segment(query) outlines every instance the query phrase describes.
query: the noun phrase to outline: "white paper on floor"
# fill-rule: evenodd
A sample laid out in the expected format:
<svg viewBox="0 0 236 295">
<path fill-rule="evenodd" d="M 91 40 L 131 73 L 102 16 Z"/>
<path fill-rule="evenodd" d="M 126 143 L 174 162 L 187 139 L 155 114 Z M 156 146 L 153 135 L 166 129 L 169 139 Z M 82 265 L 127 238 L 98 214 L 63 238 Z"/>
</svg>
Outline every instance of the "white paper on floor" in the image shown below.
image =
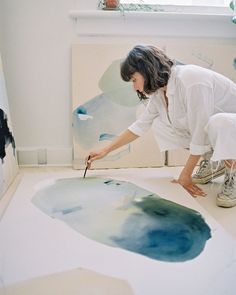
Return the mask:
<svg viewBox="0 0 236 295">
<path fill-rule="evenodd" d="M 82 171 L 58 173 L 37 173 L 25 175 L 14 196 L 0 224 L 1 256 L 1 266 L 0 270 L 2 281 L 5 286 L 18 282 L 46 275 L 69 270 L 80 267 L 92 270 L 102 274 L 126 280 L 132 287 L 134 294 L 141 295 L 145 294 L 149 295 L 164 294 L 205 294 L 212 295 L 233 294 L 236 286 L 232 275 L 236 273 L 236 248 L 234 239 L 193 199 L 179 186 L 170 183 L 172 176 L 161 169 L 118 169 L 120 170 L 89 171 L 90 176 L 117 179 L 131 182 L 164 198 L 197 211 L 202 215 L 210 228 L 212 237 L 207 241 L 203 250 L 196 258 L 183 262 L 170 262 L 154 260 L 142 255 L 122 249 L 109 246 L 90 239 L 79 233 L 60 220 L 50 217 L 37 208 L 31 201 L 37 190 L 47 181 L 50 186 L 56 179 L 78 177 L 82 177 Z"/>
</svg>

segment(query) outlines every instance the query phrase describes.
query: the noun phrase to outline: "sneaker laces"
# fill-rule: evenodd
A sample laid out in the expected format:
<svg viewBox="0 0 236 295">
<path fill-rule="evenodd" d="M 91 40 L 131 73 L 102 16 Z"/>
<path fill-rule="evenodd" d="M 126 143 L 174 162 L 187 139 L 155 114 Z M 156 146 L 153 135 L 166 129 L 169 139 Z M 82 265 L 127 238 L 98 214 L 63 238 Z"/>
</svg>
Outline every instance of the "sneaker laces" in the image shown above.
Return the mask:
<svg viewBox="0 0 236 295">
<path fill-rule="evenodd" d="M 200 161 L 199 167 L 195 174 L 197 176 L 201 175 L 199 176 L 201 176 L 202 172 L 204 172 L 204 171 L 207 167 L 209 163 L 209 160 L 206 160 L 204 159 Z"/>
<path fill-rule="evenodd" d="M 228 196 L 232 195 L 234 189 L 234 185 L 235 181 L 234 179 L 236 176 L 236 172 L 232 172 L 232 171 L 227 169 L 225 173 L 225 177 L 223 185 L 222 192 L 224 195 Z"/>
</svg>

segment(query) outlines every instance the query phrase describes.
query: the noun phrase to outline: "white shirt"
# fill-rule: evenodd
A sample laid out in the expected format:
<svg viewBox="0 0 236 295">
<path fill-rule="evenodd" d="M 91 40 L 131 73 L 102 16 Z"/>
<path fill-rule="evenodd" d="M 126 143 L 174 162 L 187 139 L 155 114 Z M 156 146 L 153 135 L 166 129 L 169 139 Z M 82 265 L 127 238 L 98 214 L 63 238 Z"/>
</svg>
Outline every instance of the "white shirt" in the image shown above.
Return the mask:
<svg viewBox="0 0 236 295">
<path fill-rule="evenodd" d="M 189 137 L 190 141 L 190 153 L 194 155 L 199 155 L 209 151 L 210 147 L 208 136 L 204 129 L 209 119 L 213 114 L 220 113 L 236 113 L 236 84 L 229 79 L 222 75 L 213 71 L 194 65 L 177 65 L 172 67 L 171 74 L 167 86 L 166 95 L 168 99 L 168 109 L 165 102 L 164 94 L 161 89 L 150 97 L 147 107 L 141 117 L 128 128 L 130 131 L 139 136 L 143 135 L 151 126 L 154 120 L 161 121 L 161 126 L 165 125 L 172 128 L 175 134 L 185 138 Z M 158 123 L 154 125 L 158 128 Z"/>
</svg>

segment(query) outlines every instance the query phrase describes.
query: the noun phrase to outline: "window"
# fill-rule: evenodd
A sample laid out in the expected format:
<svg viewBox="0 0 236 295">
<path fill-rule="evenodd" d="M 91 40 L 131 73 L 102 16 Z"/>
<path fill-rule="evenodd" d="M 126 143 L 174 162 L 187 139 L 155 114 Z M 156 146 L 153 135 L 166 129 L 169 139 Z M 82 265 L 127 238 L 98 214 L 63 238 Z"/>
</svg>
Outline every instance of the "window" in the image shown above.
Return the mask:
<svg viewBox="0 0 236 295">
<path fill-rule="evenodd" d="M 175 5 L 194 6 L 208 6 L 225 7 L 229 7 L 231 0 L 120 0 L 121 4 L 147 4 L 163 5 Z"/>
<path fill-rule="evenodd" d="M 125 11 L 130 11 L 134 10 L 139 11 L 153 12 L 158 11 L 169 13 L 169 12 L 191 14 L 196 14 L 227 15 L 232 15 L 232 11 L 230 8 L 230 4 L 232 0 L 120 0 L 120 7 Z"/>
</svg>

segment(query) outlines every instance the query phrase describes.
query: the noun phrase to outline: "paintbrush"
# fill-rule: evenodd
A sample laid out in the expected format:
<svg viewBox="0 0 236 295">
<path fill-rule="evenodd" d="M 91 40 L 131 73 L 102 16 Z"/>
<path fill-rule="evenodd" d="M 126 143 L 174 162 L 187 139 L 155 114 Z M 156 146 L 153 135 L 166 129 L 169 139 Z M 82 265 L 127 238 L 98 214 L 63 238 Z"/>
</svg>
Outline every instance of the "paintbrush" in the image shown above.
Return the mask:
<svg viewBox="0 0 236 295">
<path fill-rule="evenodd" d="M 89 165 L 88 160 L 89 162 L 90 156 L 91 155 L 89 155 L 86 161 L 86 166 L 83 177 L 84 179 L 86 176 L 86 175 Z"/>
</svg>

